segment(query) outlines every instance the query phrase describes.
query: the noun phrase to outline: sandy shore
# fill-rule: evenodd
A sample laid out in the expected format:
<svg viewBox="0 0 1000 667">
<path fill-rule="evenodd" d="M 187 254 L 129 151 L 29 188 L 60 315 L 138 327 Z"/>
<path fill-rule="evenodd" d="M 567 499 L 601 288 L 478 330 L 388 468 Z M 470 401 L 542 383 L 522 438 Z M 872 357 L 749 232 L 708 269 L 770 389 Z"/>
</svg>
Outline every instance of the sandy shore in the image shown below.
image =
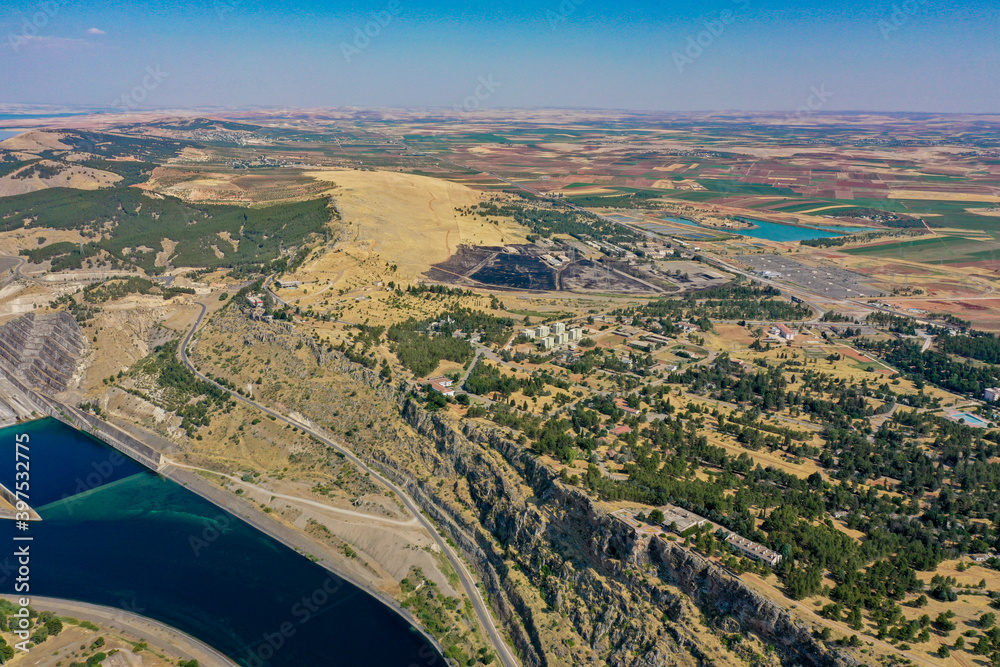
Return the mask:
<svg viewBox="0 0 1000 667">
<path fill-rule="evenodd" d="M 169 647 L 172 652 L 182 656 L 187 660 L 195 659 L 203 667 L 238 667 L 236 663 L 208 645 L 176 629 L 157 621 L 122 610 L 69 600 L 31 596 L 31 606 L 38 611 L 50 611 L 62 616 L 67 616 L 92 622 L 102 628 L 116 631 L 146 642 L 153 648 Z M 16 601 L 16 596 L 2 595 L 5 599 Z"/>
</svg>

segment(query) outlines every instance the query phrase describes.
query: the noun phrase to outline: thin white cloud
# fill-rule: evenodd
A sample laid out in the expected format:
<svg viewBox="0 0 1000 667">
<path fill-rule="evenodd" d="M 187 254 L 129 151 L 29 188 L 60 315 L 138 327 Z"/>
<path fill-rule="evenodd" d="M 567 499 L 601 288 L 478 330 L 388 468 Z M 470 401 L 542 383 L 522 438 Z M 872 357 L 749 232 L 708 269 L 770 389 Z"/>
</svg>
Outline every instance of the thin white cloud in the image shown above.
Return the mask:
<svg viewBox="0 0 1000 667">
<path fill-rule="evenodd" d="M 94 27 L 87 30 L 86 33 L 89 35 L 96 35 L 100 36 L 108 34 L 99 28 Z"/>
</svg>

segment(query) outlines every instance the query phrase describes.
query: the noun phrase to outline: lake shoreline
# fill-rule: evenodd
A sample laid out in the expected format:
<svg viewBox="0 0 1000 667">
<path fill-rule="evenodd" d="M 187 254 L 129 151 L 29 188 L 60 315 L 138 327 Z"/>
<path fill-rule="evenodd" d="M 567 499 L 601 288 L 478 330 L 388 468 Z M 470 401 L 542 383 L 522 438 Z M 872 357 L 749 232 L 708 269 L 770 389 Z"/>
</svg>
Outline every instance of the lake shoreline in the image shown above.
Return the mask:
<svg viewBox="0 0 1000 667">
<path fill-rule="evenodd" d="M 30 596 L 31 606 L 37 611 L 49 611 L 61 616 L 66 616 L 94 623 L 103 629 L 110 629 L 136 638 L 149 644 L 151 648 L 160 649 L 166 646 L 180 654 L 187 660 L 197 660 L 202 667 L 238 667 L 237 663 L 209 645 L 175 628 L 159 621 L 119 609 L 72 600 L 39 596 Z M 18 596 L 3 593 L 0 597 L 16 604 Z"/>
<path fill-rule="evenodd" d="M 443 648 L 397 600 L 351 575 L 343 572 L 328 557 L 318 557 L 312 554 L 322 554 L 322 545 L 317 545 L 311 538 L 295 528 L 259 510 L 256 505 L 218 486 L 202 475 L 173 466 L 168 459 L 158 472 L 151 471 L 132 459 L 122 456 L 136 466 L 147 479 L 167 482 L 214 508 L 228 512 L 244 524 L 246 529 L 276 543 L 297 554 L 303 561 L 326 572 L 326 579 L 335 589 L 330 594 L 341 589 L 340 580 L 363 595 L 375 606 L 397 618 L 386 627 L 396 627 L 395 622 L 401 622 L 406 634 L 412 633 L 420 637 L 422 642 L 439 655 L 445 654 Z M 244 646 L 238 647 L 222 646 L 210 649 L 219 655 L 228 655 L 225 663 L 213 662 L 228 667 L 239 664 L 232 660 L 242 656 L 245 650 L 252 650 L 260 644 L 259 633 L 261 628 L 248 631 L 243 637 Z M 47 417 L 19 422 L 16 426 L 22 428 L 44 428 L 46 421 L 52 421 L 54 427 L 68 429 L 110 453 L 112 447 L 87 432 Z M 93 602 L 77 602 L 88 599 L 67 591 L 64 597 L 59 597 L 59 593 L 50 598 L 32 597 L 32 602 L 43 599 L 84 605 L 91 604 L 110 610 L 109 614 L 126 613 L 113 602 L 109 603 L 100 596 Z M 150 623 L 160 623 L 181 633 L 192 633 L 191 627 L 180 630 L 178 625 L 170 621 L 150 620 Z M 296 637 L 301 634 L 300 628 L 312 627 L 297 617 L 289 615 L 300 623 L 295 626 Z M 109 475 L 107 479 L 102 479 L 99 488 L 110 489 L 115 480 Z M 319 578 L 301 590 L 312 590 L 318 586 L 325 586 Z M 263 571 L 288 572 L 287 568 L 262 566 Z M 213 642 L 207 637 L 196 640 L 208 647 L 213 647 Z M 134 431 L 132 435 L 145 442 L 151 441 Z M 136 479 L 135 475 L 126 475 L 119 481 Z M 213 513 L 209 511 L 204 513 L 205 518 L 210 519 Z M 126 468 L 115 465 L 116 473 Z M 277 621 L 282 619 L 278 615 L 274 627 L 281 627 Z M 44 434 L 46 439 L 51 441 L 50 434 Z M 347 599 L 350 599 L 350 591 L 346 589 Z M 71 515 L 75 509 L 71 508 L 67 512 Z M 57 490 L 48 490 L 51 496 Z M 225 615 L 220 621 L 231 618 Z M 220 547 L 213 547 L 212 554 Z M 301 646 L 312 646 L 316 644 L 305 644 Z M 205 554 L 195 553 L 195 557 Z M 37 441 L 44 442 L 40 436 Z M 263 630 L 270 630 L 264 625 Z"/>
</svg>

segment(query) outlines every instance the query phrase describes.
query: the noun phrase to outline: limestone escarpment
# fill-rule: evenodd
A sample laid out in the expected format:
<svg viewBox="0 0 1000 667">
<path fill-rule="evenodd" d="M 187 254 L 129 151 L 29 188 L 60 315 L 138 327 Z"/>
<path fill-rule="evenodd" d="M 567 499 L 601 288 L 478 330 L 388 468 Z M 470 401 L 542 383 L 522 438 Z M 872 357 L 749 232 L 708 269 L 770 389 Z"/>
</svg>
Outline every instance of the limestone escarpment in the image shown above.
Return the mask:
<svg viewBox="0 0 1000 667">
<path fill-rule="evenodd" d="M 474 559 L 482 577 L 507 599 L 529 636 L 537 661 L 526 659 L 525 664 L 550 664 L 538 639 L 537 613 L 505 581 L 513 560 L 532 583 L 544 592 L 549 608 L 559 611 L 609 665 L 647 667 L 656 665 L 719 664 L 701 621 L 704 616 L 710 627 L 754 636 L 778 650 L 785 665 L 847 666 L 854 662 L 813 639 L 811 629 L 793 618 L 788 611 L 755 592 L 724 569 L 688 549 L 661 539 L 642 536 L 601 508 L 581 489 L 564 484 L 532 454 L 494 430 L 467 421 L 460 428 L 408 401 L 403 406 L 404 417 L 417 432 L 435 441 L 440 457 L 435 477 L 463 477 L 478 516 L 478 528 L 489 532 L 477 540 L 480 556 Z M 448 502 L 435 503 L 453 518 L 443 525 L 473 524 L 460 510 L 448 512 Z M 477 525 L 461 526 L 462 533 L 475 535 Z M 435 496 L 425 483 L 418 496 Z"/>
<path fill-rule="evenodd" d="M 39 389 L 49 394 L 55 394 L 65 390 L 76 370 L 78 360 L 86 346 L 86 340 L 75 318 L 65 311 L 40 315 L 29 313 L 7 323 L 0 328 L 0 356 L 15 373 L 28 385 Z"/>
</svg>

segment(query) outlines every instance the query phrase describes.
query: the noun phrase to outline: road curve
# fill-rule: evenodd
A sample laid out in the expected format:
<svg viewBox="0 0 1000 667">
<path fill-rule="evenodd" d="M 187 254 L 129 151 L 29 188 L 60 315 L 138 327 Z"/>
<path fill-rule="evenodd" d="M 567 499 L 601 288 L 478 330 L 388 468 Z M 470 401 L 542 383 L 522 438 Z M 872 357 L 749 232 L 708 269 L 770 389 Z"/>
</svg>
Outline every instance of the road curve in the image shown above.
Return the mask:
<svg viewBox="0 0 1000 667">
<path fill-rule="evenodd" d="M 147 642 L 154 647 L 160 647 L 169 642 L 169 646 L 188 659 L 194 659 L 206 667 L 238 667 L 237 663 L 219 651 L 199 640 L 171 626 L 148 617 L 141 616 L 142 609 L 129 610 L 98 605 L 73 600 L 38 596 L 30 596 L 34 606 L 43 611 L 50 611 L 60 615 L 96 623 L 108 628 L 127 634 Z M 12 595 L 6 594 L 1 597 L 9 602 L 17 599 Z"/>
<path fill-rule="evenodd" d="M 465 565 L 412 498 L 401 488 L 367 465 L 350 450 L 309 426 L 282 414 L 227 388 L 212 380 L 199 371 L 189 359 L 187 351 L 190 343 L 207 313 L 207 305 L 198 301 L 201 311 L 194 324 L 183 339 L 178 351 L 181 362 L 200 379 L 211 384 L 234 398 L 294 427 L 302 430 L 343 455 L 356 466 L 397 494 L 406 507 L 420 522 L 442 550 L 456 572 L 498 656 L 505 667 L 518 667 L 518 662 L 498 629 L 480 592 L 473 577 Z"/>
</svg>

